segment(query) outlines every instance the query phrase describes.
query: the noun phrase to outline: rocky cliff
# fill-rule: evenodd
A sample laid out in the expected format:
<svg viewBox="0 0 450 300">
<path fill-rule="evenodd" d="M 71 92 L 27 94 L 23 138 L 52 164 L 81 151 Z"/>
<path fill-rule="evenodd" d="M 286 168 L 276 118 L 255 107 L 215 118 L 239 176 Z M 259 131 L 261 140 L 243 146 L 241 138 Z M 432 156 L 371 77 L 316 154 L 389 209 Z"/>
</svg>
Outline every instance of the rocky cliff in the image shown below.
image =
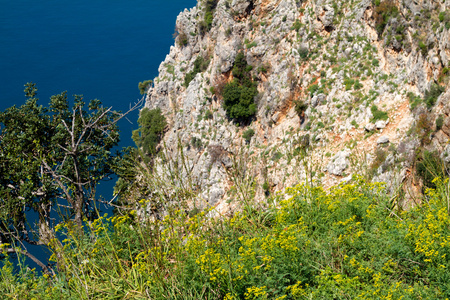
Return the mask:
<svg viewBox="0 0 450 300">
<path fill-rule="evenodd" d="M 329 186 L 351 179 L 351 174 L 363 174 L 377 181 L 387 182 L 394 194 L 401 195 L 402 206 L 411 205 L 423 182 L 417 175 L 417 164 L 427 150 L 436 150 L 445 161 L 449 152 L 450 120 L 450 94 L 447 90 L 450 53 L 450 1 L 432 0 L 380 0 L 199 0 L 197 6 L 180 14 L 176 22 L 177 37 L 166 58 L 159 67 L 159 75 L 147 90 L 146 107 L 161 109 L 168 122 L 162 144 L 170 155 L 180 160 L 180 152 L 186 167 L 179 171 L 191 178 L 200 203 L 216 206 L 220 212 L 233 205 L 236 198 L 261 200 L 270 194 L 301 181 L 317 182 Z M 256 111 L 246 122 L 232 117 L 224 107 L 223 88 L 237 76 L 233 71 L 238 53 L 243 53 L 247 64 L 246 71 L 257 88 L 255 99 Z"/>
</svg>

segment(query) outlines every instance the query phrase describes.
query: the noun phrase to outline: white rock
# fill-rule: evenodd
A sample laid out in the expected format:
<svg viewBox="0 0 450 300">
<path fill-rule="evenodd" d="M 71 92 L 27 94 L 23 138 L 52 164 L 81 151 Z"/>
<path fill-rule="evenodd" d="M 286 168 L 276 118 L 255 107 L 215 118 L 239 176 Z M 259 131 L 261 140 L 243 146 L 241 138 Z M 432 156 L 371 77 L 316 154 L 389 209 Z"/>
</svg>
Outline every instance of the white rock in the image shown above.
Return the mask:
<svg viewBox="0 0 450 300">
<path fill-rule="evenodd" d="M 333 157 L 329 163 L 328 162 L 327 168 L 328 172 L 334 175 L 341 176 L 343 172 L 349 165 L 348 156 L 349 158 L 350 153 L 351 152 L 347 149 L 340 151 L 335 155 Z"/>
<path fill-rule="evenodd" d="M 384 129 L 386 126 L 386 122 L 382 120 L 380 120 L 376 122 L 375 125 L 377 129 Z"/>
<path fill-rule="evenodd" d="M 365 130 L 369 132 L 373 131 L 375 128 L 375 124 L 371 123 L 367 123 L 369 124 L 365 125 Z"/>
<path fill-rule="evenodd" d="M 377 143 L 378 144 L 382 144 L 389 143 L 389 138 L 386 136 L 382 136 L 378 138 Z"/>
</svg>

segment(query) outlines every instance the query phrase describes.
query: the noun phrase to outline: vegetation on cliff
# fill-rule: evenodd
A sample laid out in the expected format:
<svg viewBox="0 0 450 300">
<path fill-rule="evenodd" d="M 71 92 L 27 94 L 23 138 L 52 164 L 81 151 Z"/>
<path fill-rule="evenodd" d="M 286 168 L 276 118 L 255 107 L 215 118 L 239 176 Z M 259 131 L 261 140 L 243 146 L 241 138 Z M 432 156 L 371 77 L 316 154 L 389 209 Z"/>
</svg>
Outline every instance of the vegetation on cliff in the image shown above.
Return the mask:
<svg viewBox="0 0 450 300">
<path fill-rule="evenodd" d="M 1 271 L 0 291 L 4 297 L 22 299 L 62 299 L 324 299 L 445 299 L 450 297 L 449 259 L 450 249 L 449 181 L 435 179 L 436 189 L 429 189 L 422 204 L 408 211 L 397 210 L 381 184 L 372 184 L 354 177 L 353 182 L 326 191 L 319 187 L 300 184 L 272 198 L 272 204 L 249 207 L 230 216 L 210 218 L 207 210 L 190 216 L 182 209 L 172 209 L 163 219 L 151 221 L 133 211 L 112 217 L 103 216 L 92 222 L 84 222 L 85 237 L 80 239 L 71 222 L 56 228 L 66 238 L 60 243 L 55 242 L 50 245 L 55 253 L 52 259 L 58 262 L 59 270 L 55 276 L 39 276 L 34 272 L 22 267 L 15 276 L 11 263 L 7 263 Z"/>
<path fill-rule="evenodd" d="M 252 80 L 250 72 L 253 68 L 248 65 L 243 50 L 237 54 L 232 71 L 234 79 L 225 85 L 222 92 L 223 100 L 223 106 L 226 111 L 229 118 L 241 123 L 249 123 L 256 112 L 257 108 L 254 99 L 257 94 L 257 84 Z"/>
</svg>

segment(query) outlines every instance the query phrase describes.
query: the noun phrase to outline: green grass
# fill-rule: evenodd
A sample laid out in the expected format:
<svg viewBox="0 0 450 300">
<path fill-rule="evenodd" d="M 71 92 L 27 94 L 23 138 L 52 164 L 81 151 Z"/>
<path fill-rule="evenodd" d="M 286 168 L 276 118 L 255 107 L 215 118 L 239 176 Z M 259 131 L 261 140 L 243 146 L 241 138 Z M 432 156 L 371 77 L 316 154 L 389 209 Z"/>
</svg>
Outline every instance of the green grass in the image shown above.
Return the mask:
<svg viewBox="0 0 450 300">
<path fill-rule="evenodd" d="M 447 258 L 450 254 L 450 219 L 448 209 L 449 182 L 435 181 L 437 189 L 428 191 L 424 205 L 405 211 L 395 209 L 381 184 L 372 184 L 356 178 L 353 183 L 336 187 L 326 191 L 320 187 L 298 185 L 275 197 L 277 205 L 249 208 L 228 217 L 207 218 L 208 211 L 187 213 L 182 209 L 171 210 L 162 220 L 139 222 L 135 211 L 111 218 L 103 217 L 85 226 L 86 235 L 79 237 L 70 223 L 58 228 L 67 238 L 60 243 L 55 241 L 52 246 L 60 270 L 56 276 L 39 276 L 23 268 L 15 277 L 10 264 L 1 269 L 0 291 L 5 299 L 130 299 L 372 299 L 376 298 L 405 299 L 444 299 L 450 296 L 450 274 L 446 271 L 450 266 L 450 262 Z"/>
</svg>

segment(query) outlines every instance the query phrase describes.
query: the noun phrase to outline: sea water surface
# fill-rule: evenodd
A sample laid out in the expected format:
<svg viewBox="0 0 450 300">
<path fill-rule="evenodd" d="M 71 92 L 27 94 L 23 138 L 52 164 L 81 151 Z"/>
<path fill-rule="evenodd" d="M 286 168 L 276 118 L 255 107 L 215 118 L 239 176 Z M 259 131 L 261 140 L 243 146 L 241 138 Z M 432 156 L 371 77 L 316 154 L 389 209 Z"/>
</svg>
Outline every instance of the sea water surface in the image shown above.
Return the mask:
<svg viewBox="0 0 450 300">
<path fill-rule="evenodd" d="M 174 42 L 173 37 L 176 17 L 182 10 L 195 6 L 196 0 L 80 0 L 74 1 L 62 0 L 0 0 L 0 111 L 15 104 L 20 106 L 25 100 L 23 89 L 24 83 L 33 82 L 37 84 L 41 104 L 47 104 L 50 96 L 67 90 L 69 95 L 83 94 L 86 100 L 96 98 L 102 100 L 105 105 L 111 106 L 115 109 L 125 111 L 131 103 L 140 98 L 138 82 L 156 77 L 159 64 L 163 61 L 171 46 Z M 122 138 L 126 144 L 131 144 L 131 131 L 136 125 L 129 127 L 122 127 Z"/>
<path fill-rule="evenodd" d="M 173 37 L 177 15 L 186 8 L 194 7 L 197 0 L 70 0 L 0 0 L 0 111 L 14 105 L 20 106 L 25 103 L 24 84 L 28 82 L 37 83 L 39 104 L 47 105 L 51 95 L 67 91 L 68 95 L 82 94 L 87 103 L 90 99 L 100 99 L 105 106 L 111 106 L 116 110 L 126 111 L 130 104 L 141 98 L 138 88 L 138 82 L 156 77 L 158 68 L 174 43 Z M 121 134 L 121 146 L 135 145 L 131 139 L 131 131 L 137 128 L 138 111 L 128 117 L 133 124 L 124 120 L 119 123 Z M 106 199 L 112 196 L 112 184 L 101 186 L 101 195 Z"/>
</svg>

